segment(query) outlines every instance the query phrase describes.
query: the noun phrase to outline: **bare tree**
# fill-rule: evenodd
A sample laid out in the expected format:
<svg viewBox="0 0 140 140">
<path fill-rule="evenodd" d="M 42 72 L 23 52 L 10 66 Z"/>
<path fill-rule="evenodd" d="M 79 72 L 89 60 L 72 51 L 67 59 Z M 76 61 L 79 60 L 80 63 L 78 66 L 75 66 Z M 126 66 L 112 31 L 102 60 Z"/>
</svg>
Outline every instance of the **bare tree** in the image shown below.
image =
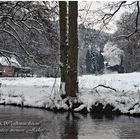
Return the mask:
<svg viewBox="0 0 140 140">
<path fill-rule="evenodd" d="M 135 20 L 136 20 L 135 18 L 137 14 L 137 11 L 136 11 L 132 13 L 124 13 L 121 17 L 121 18 L 117 23 L 117 28 L 118 28 L 116 32 L 115 32 L 113 36 L 112 43 L 113 41 L 115 45 L 116 43 L 118 47 L 119 48 L 123 50 L 125 54 L 124 61 L 123 66 L 124 64 L 125 70 L 126 72 L 130 72 L 139 71 L 140 67 L 140 59 L 139 55 L 140 51 L 139 44 L 139 32 L 140 28 L 139 23 L 140 23 L 140 19 L 136 22 L 138 23 L 137 30 L 134 34 L 134 32 L 136 28 Z M 130 36 L 128 38 L 128 35 L 132 35 Z M 133 36 L 132 34 L 133 32 Z"/>
<path fill-rule="evenodd" d="M 78 14 L 78 2 L 76 1 L 70 1 L 69 4 L 69 27 L 68 42 L 69 46 L 68 53 L 68 71 L 67 75 L 66 90 L 66 94 L 67 96 L 76 97 L 76 95 L 78 92 L 78 86 L 77 71 L 78 55 L 78 24 L 77 20 Z"/>
<path fill-rule="evenodd" d="M 20 52 L 19 56 L 23 58 L 27 57 L 31 60 L 38 64 L 38 65 L 43 66 L 43 63 L 39 60 L 44 59 L 49 60 L 44 54 L 45 51 L 43 49 L 44 49 L 48 48 L 50 52 L 51 50 L 55 51 L 54 45 L 55 46 L 57 46 L 58 40 L 57 41 L 57 36 L 56 29 L 54 29 L 54 26 L 52 21 L 55 16 L 57 13 L 56 8 L 57 10 L 56 4 L 52 4 L 55 6 L 49 5 L 52 3 L 45 1 L 47 2 L 29 2 L 25 1 L 25 2 L 21 1 L 9 2 L 11 1 L 6 2 L 2 1 L 4 2 L 0 2 L 0 29 L 1 27 L 0 34 L 1 32 L 0 38 L 4 37 L 5 41 L 5 43 L 3 42 L 1 46 L 1 55 L 9 55 L 13 54 L 17 56 Z M 38 50 L 36 51 L 37 46 L 40 50 L 42 46 L 46 46 L 42 49 L 43 51 L 42 55 L 44 55 L 43 57 L 39 57 L 39 53 L 42 52 Z M 11 53 L 12 50 L 15 53 Z M 50 48 L 48 47 L 51 46 Z M 23 55 L 20 54 L 22 53 Z"/>
<path fill-rule="evenodd" d="M 67 72 L 67 48 L 68 50 L 67 41 L 67 2 L 65 1 L 59 1 L 59 10 L 60 24 L 59 22 L 60 28 L 60 60 L 61 76 L 61 82 L 64 83 L 66 82 Z"/>
</svg>

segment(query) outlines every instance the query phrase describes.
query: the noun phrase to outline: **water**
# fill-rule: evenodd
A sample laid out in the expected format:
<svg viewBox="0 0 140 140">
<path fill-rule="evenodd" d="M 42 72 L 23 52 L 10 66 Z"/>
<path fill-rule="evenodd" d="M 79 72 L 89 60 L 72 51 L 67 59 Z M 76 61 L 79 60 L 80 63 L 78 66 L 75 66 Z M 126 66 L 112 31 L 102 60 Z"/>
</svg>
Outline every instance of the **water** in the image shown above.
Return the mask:
<svg viewBox="0 0 140 140">
<path fill-rule="evenodd" d="M 47 139 L 56 138 L 54 139 L 63 138 L 70 138 L 68 139 L 77 138 L 84 138 L 91 139 L 89 138 L 95 139 L 102 138 L 106 139 L 111 138 L 132 138 L 130 139 L 140 138 L 140 118 L 133 117 L 122 115 L 118 116 L 104 115 L 84 114 L 74 113 L 74 114 L 66 112 L 64 113 L 56 113 L 49 111 L 38 109 L 34 109 L 26 108 L 22 109 L 18 107 L 10 106 L 6 106 L 0 105 L 0 139 L 5 138 L 12 138 L 16 139 L 21 138 L 43 138 Z"/>
</svg>

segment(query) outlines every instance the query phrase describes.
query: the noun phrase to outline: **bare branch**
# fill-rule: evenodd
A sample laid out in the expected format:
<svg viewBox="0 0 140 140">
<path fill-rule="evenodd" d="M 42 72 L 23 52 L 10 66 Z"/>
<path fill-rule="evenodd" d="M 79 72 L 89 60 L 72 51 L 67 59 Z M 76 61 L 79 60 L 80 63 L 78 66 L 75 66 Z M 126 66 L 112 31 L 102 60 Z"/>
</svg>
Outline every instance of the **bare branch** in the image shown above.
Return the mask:
<svg viewBox="0 0 140 140">
<path fill-rule="evenodd" d="M 2 30 L 0 29 L 1 32 L 4 32 L 8 34 L 14 38 L 18 43 L 21 48 L 29 58 L 30 58 L 37 64 L 41 67 L 48 68 L 48 66 L 40 64 L 34 57 L 34 56 L 29 53 L 24 47 L 20 41 L 19 41 L 17 37 L 8 31 L 6 30 Z"/>
<path fill-rule="evenodd" d="M 20 59 L 19 55 L 17 53 L 9 51 L 2 49 L 0 49 L 0 52 L 7 54 L 15 55 L 16 56 Z"/>
<path fill-rule="evenodd" d="M 4 30 L 0 29 L 1 32 L 4 32 L 8 34 L 14 38 L 18 43 L 19 45 L 24 51 L 28 56 L 30 56 L 29 52 L 25 49 L 17 37 L 10 32 L 6 30 L 2 29 Z"/>
<path fill-rule="evenodd" d="M 124 7 L 128 6 L 129 7 L 136 3 L 136 1 L 133 2 L 128 4 L 124 4 Z"/>
<path fill-rule="evenodd" d="M 4 54 L 8 54 L 16 56 L 20 61 L 21 59 L 20 57 L 17 53 L 9 51 L 2 49 L 0 49 L 0 52 Z"/>
<path fill-rule="evenodd" d="M 38 32 L 39 34 L 43 35 L 43 36 L 46 41 L 47 44 L 48 40 L 46 36 L 44 35 L 46 34 L 41 34 L 45 31 L 44 30 L 38 29 L 34 27 L 32 27 L 28 25 L 23 21 L 20 22 L 27 28 L 27 29 L 31 31 L 34 30 Z M 41 31 L 41 32 L 40 33 L 40 31 Z"/>
<path fill-rule="evenodd" d="M 10 60 L 9 59 L 5 54 L 6 53 L 0 52 L 0 54 L 6 58 L 9 64 L 11 64 Z"/>
<path fill-rule="evenodd" d="M 22 42 L 22 40 L 20 36 L 16 30 L 13 26 L 10 25 L 12 24 L 6 23 L 14 32 L 19 39 L 20 42 Z"/>
<path fill-rule="evenodd" d="M 98 19 L 98 22 L 103 21 L 105 23 L 106 20 L 111 20 L 115 14 L 119 11 L 123 4 L 127 2 L 126 1 L 122 1 L 116 10 L 112 13 L 105 14 L 99 21 Z"/>
<path fill-rule="evenodd" d="M 32 27 L 28 25 L 23 21 L 20 22 L 29 30 L 33 30 L 32 29 L 36 30 L 40 35 L 42 33 L 40 31 L 44 32 L 43 31 L 43 30 L 35 28 L 36 27 Z"/>
<path fill-rule="evenodd" d="M 13 2 L 15 3 L 9 2 L 2 2 L 4 3 L 0 3 L 0 6 L 6 3 L 7 4 L 6 7 L 7 9 L 3 11 L 5 13 L 1 15 L 0 16 L 0 23 L 2 23 L 2 29 L 0 29 L 0 32 L 3 32 L 10 35 L 18 44 L 18 47 L 20 47 L 28 57 L 29 58 L 30 58 L 37 64 L 42 67 L 47 68 L 48 68 L 48 66 L 40 64 L 36 59 L 36 57 L 30 52 L 25 48 L 25 44 L 23 44 L 23 41 L 21 37 L 22 37 L 19 30 L 17 30 L 17 26 L 19 29 L 23 29 L 22 23 L 27 29 L 29 29 L 24 31 L 26 31 L 31 30 L 29 31 L 34 30 L 38 32 L 36 33 L 39 33 L 44 36 L 43 40 L 46 40 L 47 44 L 49 42 L 47 37 L 45 36 L 49 33 L 46 32 L 46 29 L 50 29 L 50 27 L 46 26 L 41 22 L 32 18 L 26 16 L 29 15 L 35 11 L 37 11 L 38 7 L 35 6 L 33 11 L 29 6 L 28 5 L 32 2 L 23 3 L 25 2 Z M 6 55 L 10 54 L 17 55 L 17 54 L 13 52 L 8 52 L 10 51 L 0 49 L 0 54 L 2 55 L 6 54 Z M 17 15 L 16 13 L 22 8 L 26 10 L 27 9 L 28 11 L 21 11 L 26 14 L 23 14 L 22 17 Z M 47 7 L 43 7 L 43 10 L 48 10 L 52 12 L 56 12 L 50 10 L 55 10 L 56 6 L 52 9 L 45 9 L 49 7 L 45 6 Z M 33 24 L 29 21 L 31 21 L 36 22 L 32 25 L 30 24 Z M 8 27 L 9 29 L 9 30 L 5 28 L 4 30 L 3 27 Z M 36 25 L 35 23 L 36 23 L 40 26 L 37 26 L 37 29 L 35 25 Z M 28 22 L 23 22 L 26 20 Z M 28 6 L 29 7 L 29 11 L 28 8 Z M 51 35 L 52 33 L 49 35 Z"/>
<path fill-rule="evenodd" d="M 96 87 L 101 87 L 108 88 L 116 92 L 117 90 L 111 87 L 103 85 L 99 85 L 93 88 L 94 89 L 98 88 Z"/>
<path fill-rule="evenodd" d="M 92 5 L 93 1 L 92 0 L 87 10 L 83 23 L 83 25 L 85 21 L 89 11 Z"/>
<path fill-rule="evenodd" d="M 135 20 L 135 30 L 131 33 L 128 35 L 123 35 L 113 38 L 114 39 L 124 38 L 127 39 L 134 35 L 136 32 L 137 34 L 138 29 L 138 25 L 139 17 L 140 12 L 139 1 L 137 1 L 137 6 L 136 4 L 137 8 L 137 12 Z"/>
</svg>

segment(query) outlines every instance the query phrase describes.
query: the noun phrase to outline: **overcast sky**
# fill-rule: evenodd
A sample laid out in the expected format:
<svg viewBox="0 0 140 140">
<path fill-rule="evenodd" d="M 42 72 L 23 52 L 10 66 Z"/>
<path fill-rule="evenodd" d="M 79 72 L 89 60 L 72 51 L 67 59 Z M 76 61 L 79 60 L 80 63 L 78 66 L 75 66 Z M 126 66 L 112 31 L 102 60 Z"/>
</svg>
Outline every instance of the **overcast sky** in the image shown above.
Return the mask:
<svg viewBox="0 0 140 140">
<path fill-rule="evenodd" d="M 100 28 L 99 24 L 94 24 L 97 19 L 99 19 L 103 16 L 100 16 L 105 14 L 103 13 L 112 13 L 115 9 L 110 10 L 107 5 L 109 2 L 114 2 L 112 1 L 79 1 L 79 16 L 82 18 L 79 18 L 79 23 L 84 23 L 84 24 L 89 26 L 89 27 L 98 29 Z M 104 31 L 112 33 L 116 31 L 117 27 L 116 29 L 116 21 L 119 20 L 121 14 L 125 12 L 126 11 L 131 10 L 127 7 L 128 8 L 124 8 L 122 7 L 116 14 L 113 18 L 108 26 L 108 30 L 104 28 Z M 127 3 L 132 3 L 132 1 L 128 1 Z M 114 1 L 115 3 L 118 2 L 117 3 L 120 1 Z M 82 9 L 86 9 L 87 10 L 82 10 Z"/>
</svg>

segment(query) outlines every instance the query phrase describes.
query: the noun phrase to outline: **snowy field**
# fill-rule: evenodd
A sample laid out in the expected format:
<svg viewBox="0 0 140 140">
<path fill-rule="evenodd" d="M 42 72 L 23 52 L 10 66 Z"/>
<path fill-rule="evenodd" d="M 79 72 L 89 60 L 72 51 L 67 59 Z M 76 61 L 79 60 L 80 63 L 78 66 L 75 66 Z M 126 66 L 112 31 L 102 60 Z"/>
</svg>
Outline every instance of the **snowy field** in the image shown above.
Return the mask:
<svg viewBox="0 0 140 140">
<path fill-rule="evenodd" d="M 75 109 L 75 111 L 78 111 L 83 108 L 86 107 L 89 112 L 91 108 L 91 106 L 96 104 L 101 103 L 105 106 L 109 104 L 115 107 L 115 109 L 119 109 L 122 113 L 128 113 L 132 114 L 136 113 L 140 113 L 140 73 L 130 73 L 128 74 L 108 74 L 96 76 L 94 75 L 88 75 L 80 76 L 79 79 L 79 92 L 78 99 L 83 103 L 80 107 Z M 33 77 L 35 78 L 0 78 L 0 83 L 2 84 L 0 88 L 0 103 L 3 104 L 3 103 L 8 104 L 22 104 L 26 106 L 38 107 L 51 108 L 57 107 L 59 109 L 61 108 L 68 109 L 67 105 L 65 104 L 65 100 L 62 100 L 59 95 L 59 90 L 60 78 L 55 79 L 53 78 L 39 78 Z"/>
</svg>

